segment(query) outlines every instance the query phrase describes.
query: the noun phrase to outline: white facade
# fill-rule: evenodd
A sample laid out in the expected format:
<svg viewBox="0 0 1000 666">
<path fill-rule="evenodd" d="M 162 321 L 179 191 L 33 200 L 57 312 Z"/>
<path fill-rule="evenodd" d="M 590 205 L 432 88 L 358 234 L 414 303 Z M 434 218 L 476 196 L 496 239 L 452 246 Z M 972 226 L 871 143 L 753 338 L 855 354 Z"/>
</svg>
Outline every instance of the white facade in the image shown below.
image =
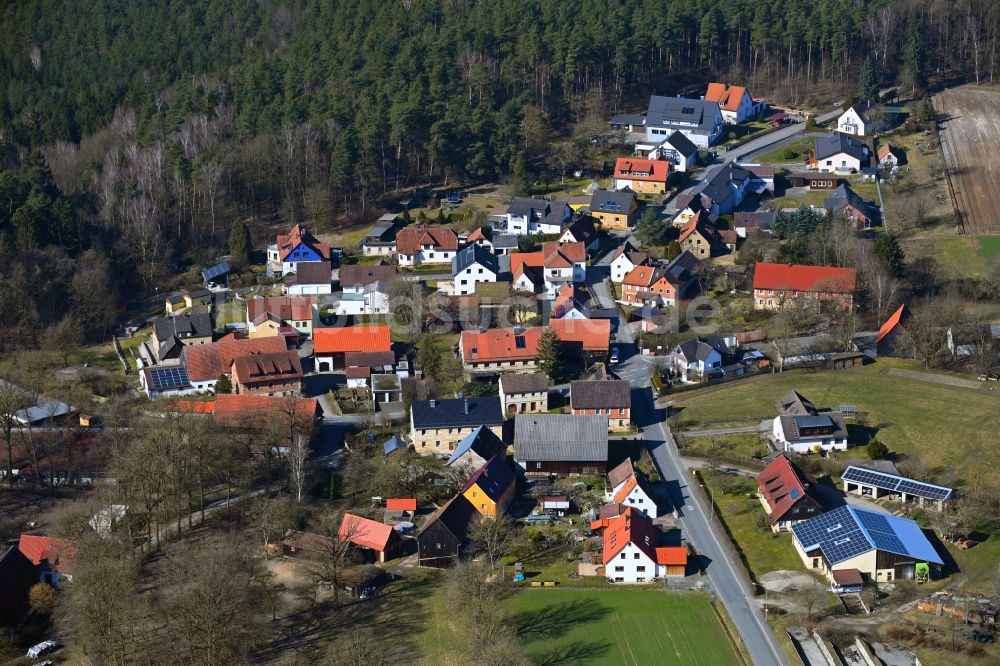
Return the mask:
<svg viewBox="0 0 1000 666">
<path fill-rule="evenodd" d="M 285 287 L 285 294 L 290 296 L 328 295 L 332 293 L 332 285 L 328 283 L 324 284 L 289 285 Z"/>
<path fill-rule="evenodd" d="M 821 172 L 838 173 L 847 173 L 858 172 L 862 169 L 861 160 L 846 153 L 838 153 L 817 161 L 817 170 Z"/>
<path fill-rule="evenodd" d="M 450 264 L 457 251 L 455 250 L 443 250 L 437 249 L 432 245 L 423 246 L 416 254 L 412 255 L 401 253 L 397 254 L 399 266 L 414 266 L 426 264 Z"/>
<path fill-rule="evenodd" d="M 493 283 L 497 281 L 497 274 L 491 269 L 477 262 L 468 266 L 453 277 L 453 290 L 452 294 L 457 296 L 475 294 L 477 283 Z"/>
<path fill-rule="evenodd" d="M 620 256 L 615 259 L 611 264 L 610 278 L 613 283 L 621 283 L 629 272 L 634 269 L 636 265 L 627 256 L 628 252 L 623 252 Z"/>
<path fill-rule="evenodd" d="M 506 233 L 517 235 L 540 234 L 558 234 L 561 229 L 561 223 L 551 223 L 544 220 L 530 220 L 528 215 L 512 215 L 507 213 L 507 226 Z"/>
<path fill-rule="evenodd" d="M 642 583 L 651 582 L 656 578 L 666 575 L 666 566 L 662 567 L 642 551 L 635 543 L 629 542 L 617 555 L 606 563 L 605 574 L 607 578 L 617 583 Z"/>
<path fill-rule="evenodd" d="M 586 281 L 586 266 L 585 262 L 574 262 L 571 267 L 545 267 L 544 272 L 545 288 L 549 299 L 555 299 L 561 287 L 567 282 L 578 283 L 582 283 Z"/>
<path fill-rule="evenodd" d="M 365 315 L 388 314 L 389 310 L 389 299 L 387 294 L 374 288 L 351 287 L 344 289 L 341 299 L 336 304 L 335 311 L 337 315 Z"/>
<path fill-rule="evenodd" d="M 684 155 L 679 151 L 673 148 L 666 140 L 652 149 L 648 155 L 648 159 L 654 160 L 663 159 L 668 160 L 671 164 L 674 171 L 682 172 L 686 172 L 693 168 L 696 164 L 697 158 L 697 151 L 689 155 Z"/>
<path fill-rule="evenodd" d="M 536 290 L 536 286 L 528 276 L 527 271 L 512 282 L 512 289 L 516 291 L 529 292 L 534 293 Z"/>
<path fill-rule="evenodd" d="M 748 92 L 744 89 L 744 93 L 736 110 L 721 109 L 721 113 L 725 124 L 738 124 L 743 122 L 752 118 L 754 113 L 754 106 L 751 98 Z"/>
<path fill-rule="evenodd" d="M 816 436 L 809 438 L 801 438 L 793 442 L 787 442 L 780 417 L 773 418 L 772 434 L 775 441 L 784 451 L 793 451 L 797 453 L 804 454 L 812 452 L 817 446 L 824 451 L 836 450 L 841 451 L 847 450 L 847 437 Z"/>
<path fill-rule="evenodd" d="M 713 349 L 706 354 L 706 359 L 689 361 L 685 358 L 684 354 L 676 350 L 672 353 L 671 363 L 674 371 L 680 374 L 682 381 L 686 382 L 689 381 L 689 377 L 704 377 L 706 372 L 714 369 L 718 369 L 722 367 L 722 356 L 715 350 Z"/>
<path fill-rule="evenodd" d="M 641 484 L 636 483 L 632 489 L 624 499 L 619 503 L 625 506 L 630 507 L 651 518 L 658 518 L 658 510 L 657 505 L 651 496 L 646 493 Z M 605 501 L 610 503 L 624 486 L 631 482 L 627 479 L 616 487 L 607 489 L 605 495 Z"/>
<path fill-rule="evenodd" d="M 837 128 L 839 132 L 858 136 L 863 136 L 870 133 L 870 128 L 857 110 L 852 106 L 839 116 L 837 123 Z"/>
</svg>

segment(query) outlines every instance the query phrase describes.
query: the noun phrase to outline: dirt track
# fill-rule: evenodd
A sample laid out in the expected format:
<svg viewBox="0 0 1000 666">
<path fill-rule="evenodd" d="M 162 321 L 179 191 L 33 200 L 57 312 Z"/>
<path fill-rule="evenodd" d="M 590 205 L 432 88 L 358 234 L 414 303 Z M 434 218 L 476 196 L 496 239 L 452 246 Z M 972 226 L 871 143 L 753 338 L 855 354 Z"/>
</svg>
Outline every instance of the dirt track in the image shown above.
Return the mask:
<svg viewBox="0 0 1000 666">
<path fill-rule="evenodd" d="M 1000 164 L 996 159 L 1000 151 L 1000 92 L 966 87 L 947 90 L 933 97 L 933 105 L 939 119 L 941 147 L 956 202 L 958 219 L 964 223 L 965 232 L 971 235 L 992 234 L 1000 233 L 1000 213 L 997 209 L 997 202 L 1000 197 Z"/>
</svg>

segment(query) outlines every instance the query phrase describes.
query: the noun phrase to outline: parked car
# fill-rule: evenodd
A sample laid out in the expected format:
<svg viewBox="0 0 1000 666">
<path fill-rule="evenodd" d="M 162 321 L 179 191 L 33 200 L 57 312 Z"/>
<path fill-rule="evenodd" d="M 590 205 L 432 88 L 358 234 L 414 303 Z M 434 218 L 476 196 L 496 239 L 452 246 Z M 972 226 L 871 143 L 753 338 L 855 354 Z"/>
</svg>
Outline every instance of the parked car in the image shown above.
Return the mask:
<svg viewBox="0 0 1000 666">
<path fill-rule="evenodd" d="M 610 363 L 615 364 L 619 363 L 620 356 L 619 347 L 612 347 L 610 354 Z"/>
<path fill-rule="evenodd" d="M 50 640 L 46 640 L 29 648 L 26 654 L 28 658 L 33 660 L 57 648 L 58 644 L 54 641 Z"/>
</svg>

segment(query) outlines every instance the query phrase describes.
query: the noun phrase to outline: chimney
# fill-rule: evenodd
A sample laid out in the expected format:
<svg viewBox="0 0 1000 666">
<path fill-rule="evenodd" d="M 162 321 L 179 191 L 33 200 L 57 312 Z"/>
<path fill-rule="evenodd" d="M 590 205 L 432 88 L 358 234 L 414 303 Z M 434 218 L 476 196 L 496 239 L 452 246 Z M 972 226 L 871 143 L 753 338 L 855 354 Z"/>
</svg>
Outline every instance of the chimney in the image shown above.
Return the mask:
<svg viewBox="0 0 1000 666">
<path fill-rule="evenodd" d="M 467 398 L 463 398 L 464 413 L 467 415 L 469 412 L 469 402 Z"/>
<path fill-rule="evenodd" d="M 436 399 L 432 398 L 429 400 L 429 404 L 430 408 L 436 408 Z"/>
<path fill-rule="evenodd" d="M 513 328 L 513 333 L 516 335 L 521 335 L 523 332 L 523 327 L 520 325 L 514 325 Z"/>
</svg>

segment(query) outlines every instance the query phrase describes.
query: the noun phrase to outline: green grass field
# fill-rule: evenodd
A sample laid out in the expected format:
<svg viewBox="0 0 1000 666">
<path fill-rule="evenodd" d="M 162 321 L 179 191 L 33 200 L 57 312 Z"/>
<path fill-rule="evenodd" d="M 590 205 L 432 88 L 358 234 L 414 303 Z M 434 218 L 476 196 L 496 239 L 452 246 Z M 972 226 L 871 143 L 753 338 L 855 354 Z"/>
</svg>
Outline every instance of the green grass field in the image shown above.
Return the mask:
<svg viewBox="0 0 1000 666">
<path fill-rule="evenodd" d="M 670 663 L 713 666 L 724 664 L 740 664 L 741 660 L 707 596 L 691 593 L 668 593 L 658 590 L 617 588 L 612 590 L 524 590 L 508 601 L 508 606 L 513 613 L 513 623 L 529 654 L 538 664 L 578 664 L 637 665 Z"/>
<path fill-rule="evenodd" d="M 978 254 L 988 265 L 1000 259 L 1000 236 L 985 236 L 977 239 L 978 245 Z"/>
<path fill-rule="evenodd" d="M 774 414 L 774 402 L 790 389 L 798 390 L 820 407 L 836 409 L 843 405 L 855 405 L 859 411 L 868 412 L 867 426 L 877 430 L 876 436 L 894 452 L 923 463 L 929 473 L 939 480 L 961 485 L 965 463 L 996 451 L 993 432 L 982 425 L 994 421 L 1000 405 L 998 392 L 960 388 L 914 379 L 881 375 L 880 371 L 891 364 L 914 368 L 910 363 L 882 361 L 862 368 L 838 372 L 799 370 L 755 377 L 676 395 L 673 405 L 685 423 L 716 420 L 730 421 Z M 864 454 L 863 448 L 851 455 Z"/>
<path fill-rule="evenodd" d="M 787 143 L 784 143 L 776 148 L 755 158 L 754 161 L 763 164 L 787 164 L 800 163 L 808 153 L 809 148 L 813 146 L 815 138 L 811 137 L 803 137 Z M 789 150 L 793 151 L 798 155 L 794 157 L 789 157 Z"/>
</svg>

